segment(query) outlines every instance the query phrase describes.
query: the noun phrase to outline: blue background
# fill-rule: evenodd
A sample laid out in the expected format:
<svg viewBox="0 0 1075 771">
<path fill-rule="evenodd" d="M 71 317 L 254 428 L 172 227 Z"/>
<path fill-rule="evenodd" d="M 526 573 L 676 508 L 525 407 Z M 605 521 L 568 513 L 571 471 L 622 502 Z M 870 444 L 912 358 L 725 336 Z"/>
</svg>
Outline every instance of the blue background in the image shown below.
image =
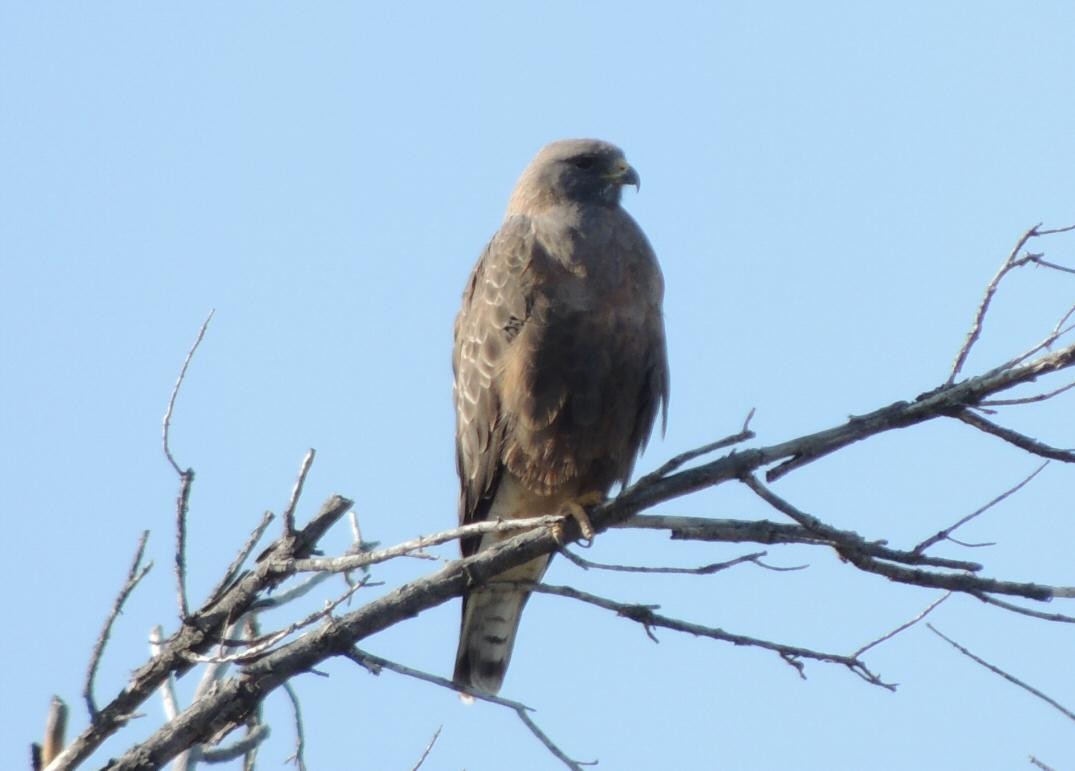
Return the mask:
<svg viewBox="0 0 1075 771">
<path fill-rule="evenodd" d="M 145 657 L 150 626 L 176 627 L 171 563 L 175 477 L 160 453 L 160 420 L 182 358 L 210 308 L 217 312 L 178 401 L 171 442 L 179 462 L 197 470 L 188 527 L 191 602 L 201 600 L 264 510 L 282 511 L 304 451 L 318 449 L 299 517 L 335 491 L 355 498 L 365 537 L 387 544 L 452 525 L 455 515 L 450 356 L 452 320 L 468 270 L 498 223 L 517 174 L 547 140 L 590 135 L 620 143 L 644 181 L 624 202 L 646 230 L 664 266 L 673 391 L 667 437 L 654 441 L 638 469 L 736 430 L 752 406 L 759 443 L 775 443 L 932 388 L 944 380 L 987 280 L 1027 226 L 1075 222 L 1075 7 L 1068 3 L 790 3 L 292 4 L 25 3 L 0 3 L 0 482 L 5 540 L 0 756 L 21 767 L 54 692 L 71 703 L 74 732 L 86 725 L 79 694 L 87 657 L 142 529 L 152 530 L 148 554 L 157 564 L 120 617 L 96 683 L 104 703 Z M 840 668 L 809 663 L 805 682 L 773 655 L 663 632 L 656 647 L 635 624 L 561 598 L 537 597 L 529 604 L 504 695 L 534 705 L 538 722 L 572 756 L 609 768 L 788 769 L 1022 768 L 1031 753 L 1059 768 L 1075 765 L 1073 726 L 1063 716 L 959 655 L 920 626 L 866 656 L 899 692 L 872 688 Z M 846 654 L 915 615 L 939 595 L 859 574 L 828 551 L 772 547 L 769 561 L 810 570 L 775 574 L 748 565 L 706 578 L 585 573 L 559 559 L 547 578 L 729 630 Z M 826 521 L 906 548 L 979 506 L 1032 471 L 1037 460 L 951 420 L 877 437 L 787 476 L 774 489 Z M 444 729 L 424 769 L 546 769 L 558 765 L 509 711 L 387 673 L 375 679 L 349 662 L 328 662 L 329 678 L 299 677 L 311 769 L 411 768 L 438 725 Z M 1023 491 L 960 532 L 990 549 L 936 548 L 937 553 L 987 562 L 989 575 L 1072 585 L 1073 469 L 1054 463 Z M 969 598 L 952 598 L 931 616 L 943 632 L 1072 706 L 1071 627 L 1010 615 Z M 1073 276 L 1027 268 L 1004 284 L 966 371 L 980 373 L 1039 341 L 1075 298 Z M 364 642 L 370 651 L 431 672 L 450 673 L 459 613 L 452 602 Z M 602 561 L 692 565 L 732 558 L 751 546 L 670 544 L 657 533 L 606 533 L 587 556 Z M 1005 410 L 1001 421 L 1062 447 L 1074 444 L 1073 391 L 1051 403 Z M 667 514 L 780 518 L 746 490 L 730 485 L 662 507 Z M 278 768 L 293 749 L 287 698 L 277 693 L 265 705 L 274 734 L 261 751 L 261 768 Z M 88 766 L 96 767 L 159 724 L 156 700 Z M 387 589 L 436 566 L 410 559 L 375 570 Z M 1075 265 L 1075 236 L 1043 242 L 1053 260 Z M 350 537 L 342 524 L 325 543 L 340 552 Z"/>
</svg>

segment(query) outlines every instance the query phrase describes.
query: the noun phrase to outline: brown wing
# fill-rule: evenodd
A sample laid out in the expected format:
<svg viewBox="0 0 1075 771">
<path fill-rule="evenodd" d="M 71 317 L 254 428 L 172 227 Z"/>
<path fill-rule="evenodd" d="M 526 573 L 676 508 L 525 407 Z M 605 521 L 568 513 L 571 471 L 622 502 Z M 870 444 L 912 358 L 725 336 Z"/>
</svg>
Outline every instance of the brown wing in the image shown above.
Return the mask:
<svg viewBox="0 0 1075 771">
<path fill-rule="evenodd" d="M 501 456 L 508 419 L 503 413 L 497 383 L 504 355 L 530 315 L 532 281 L 528 270 L 534 245 L 532 234 L 525 217 L 508 218 L 487 246 L 474 268 L 464 293 L 462 307 L 456 319 L 453 358 L 455 381 L 454 393 L 457 421 L 456 441 L 457 467 L 461 484 L 459 510 L 460 525 L 484 520 L 503 469 Z M 461 541 L 463 555 L 468 556 L 477 550 L 480 538 L 472 537 Z"/>
</svg>

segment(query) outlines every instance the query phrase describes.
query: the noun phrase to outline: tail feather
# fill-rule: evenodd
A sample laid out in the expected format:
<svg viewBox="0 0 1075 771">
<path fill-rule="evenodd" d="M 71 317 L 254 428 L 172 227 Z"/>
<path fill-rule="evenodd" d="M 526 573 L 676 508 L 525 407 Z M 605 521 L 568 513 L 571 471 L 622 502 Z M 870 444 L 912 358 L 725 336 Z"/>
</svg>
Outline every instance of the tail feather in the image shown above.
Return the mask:
<svg viewBox="0 0 1075 771">
<path fill-rule="evenodd" d="M 523 609 L 530 595 L 529 591 L 507 586 L 498 586 L 494 584 L 473 589 L 465 595 L 460 635 L 453 680 L 458 685 L 491 694 L 499 693 L 511 657 Z M 539 581 L 548 563 L 548 557 L 541 557 L 503 574 L 493 580 L 508 581 Z"/>
</svg>

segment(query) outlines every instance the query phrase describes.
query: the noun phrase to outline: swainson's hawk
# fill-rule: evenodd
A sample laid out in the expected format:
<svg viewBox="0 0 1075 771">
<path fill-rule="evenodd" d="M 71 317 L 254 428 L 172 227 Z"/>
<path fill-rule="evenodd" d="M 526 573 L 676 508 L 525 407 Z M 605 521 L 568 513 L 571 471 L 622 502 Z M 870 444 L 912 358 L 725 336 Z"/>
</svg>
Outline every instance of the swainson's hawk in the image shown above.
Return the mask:
<svg viewBox="0 0 1075 771">
<path fill-rule="evenodd" d="M 468 281 L 456 322 L 453 360 L 457 422 L 457 464 L 461 485 L 459 517 L 461 524 L 572 511 L 604 499 L 614 482 L 625 483 L 661 409 L 666 410 L 669 383 L 662 313 L 663 280 L 654 252 L 635 220 L 620 206 L 621 188 L 640 180 L 620 149 L 603 141 L 583 139 L 554 142 L 542 149 L 521 176 L 511 196 L 504 221 L 480 257 Z M 454 677 L 456 684 L 495 694 L 501 687 L 528 592 L 493 584 L 469 589 L 463 596 L 463 614 Z M 540 581 L 550 558 L 545 555 L 497 576 L 503 581 Z M 466 557 L 508 536 L 492 534 L 462 540 L 462 553 Z"/>
</svg>

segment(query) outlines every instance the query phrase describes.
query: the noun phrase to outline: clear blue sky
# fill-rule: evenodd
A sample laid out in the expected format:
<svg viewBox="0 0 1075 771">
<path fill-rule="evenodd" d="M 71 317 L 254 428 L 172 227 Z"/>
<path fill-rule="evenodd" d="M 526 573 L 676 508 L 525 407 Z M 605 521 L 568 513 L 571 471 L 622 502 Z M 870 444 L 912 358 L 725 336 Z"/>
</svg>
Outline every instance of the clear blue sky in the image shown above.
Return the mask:
<svg viewBox="0 0 1075 771">
<path fill-rule="evenodd" d="M 388 543 L 449 526 L 456 516 L 449 357 L 452 320 L 468 270 L 500 218 L 515 177 L 542 143 L 566 136 L 598 136 L 622 145 L 644 181 L 624 202 L 647 231 L 664 265 L 673 393 L 667 437 L 654 441 L 640 469 L 736 429 L 752 406 L 760 442 L 774 443 L 931 388 L 943 381 L 985 283 L 1028 225 L 1075 222 L 1075 7 L 1070 3 L 706 3 L 376 4 L 7 3 L 0 4 L 0 454 L 7 630 L 2 636 L 0 758 L 18 768 L 55 692 L 71 703 L 73 729 L 86 725 L 79 694 L 86 658 L 143 528 L 155 567 L 118 622 L 97 682 L 103 702 L 144 658 L 149 627 L 175 628 L 170 558 L 175 478 L 159 451 L 160 419 L 182 357 L 209 308 L 218 311 L 176 408 L 172 447 L 197 472 L 190 517 L 190 595 L 202 598 L 264 509 L 282 510 L 304 450 L 318 448 L 301 514 L 335 491 L 355 498 L 366 537 Z M 772 655 L 663 633 L 658 647 L 630 622 L 558 599 L 538 596 L 528 608 L 504 695 L 536 706 L 539 723 L 571 754 L 607 769 L 1017 769 L 1031 752 L 1060 768 L 1075 767 L 1075 731 L 1063 716 L 959 656 L 924 629 L 914 629 L 870 654 L 869 663 L 901 688 L 891 695 L 830 666 L 808 665 L 806 682 Z M 742 633 L 846 653 L 916 614 L 937 596 L 860 575 L 827 552 L 770 548 L 770 561 L 811 569 L 778 575 L 746 566 L 718 576 L 682 579 L 585 574 L 558 560 L 548 578 Z M 873 439 L 784 478 L 776 490 L 832 523 L 907 547 L 986 502 L 1037 464 L 1011 448 L 952 422 Z M 425 769 L 555 769 L 557 765 L 510 712 L 486 705 L 463 707 L 449 691 L 332 662 L 328 678 L 300 677 L 311 769 L 409 769 L 438 725 L 443 731 Z M 966 529 L 965 538 L 999 542 L 987 550 L 941 552 L 988 562 L 991 575 L 1072 584 L 1074 470 L 1053 464 L 1023 492 Z M 1073 706 L 1072 631 L 955 598 L 934 615 L 941 630 Z M 967 372 L 981 372 L 1040 339 L 1075 297 L 1072 277 L 1029 270 L 1005 287 Z M 453 602 L 364 643 L 371 651 L 432 672 L 450 673 L 459 611 Z M 603 535 L 589 556 L 602 561 L 699 564 L 744 554 L 749 546 L 671 545 L 651 535 Z M 1059 402 L 1004 415 L 1005 422 L 1064 447 L 1075 443 L 1072 393 Z M 671 514 L 779 518 L 740 489 L 722 489 L 664 507 Z M 292 752 L 285 697 L 274 694 L 266 706 L 274 731 L 259 760 L 274 769 Z M 95 767 L 157 724 L 157 703 L 90 766 Z M 378 571 L 389 587 L 434 565 L 415 561 Z M 1045 243 L 1056 260 L 1075 261 L 1075 237 Z M 345 549 L 345 527 L 326 542 Z"/>
</svg>

